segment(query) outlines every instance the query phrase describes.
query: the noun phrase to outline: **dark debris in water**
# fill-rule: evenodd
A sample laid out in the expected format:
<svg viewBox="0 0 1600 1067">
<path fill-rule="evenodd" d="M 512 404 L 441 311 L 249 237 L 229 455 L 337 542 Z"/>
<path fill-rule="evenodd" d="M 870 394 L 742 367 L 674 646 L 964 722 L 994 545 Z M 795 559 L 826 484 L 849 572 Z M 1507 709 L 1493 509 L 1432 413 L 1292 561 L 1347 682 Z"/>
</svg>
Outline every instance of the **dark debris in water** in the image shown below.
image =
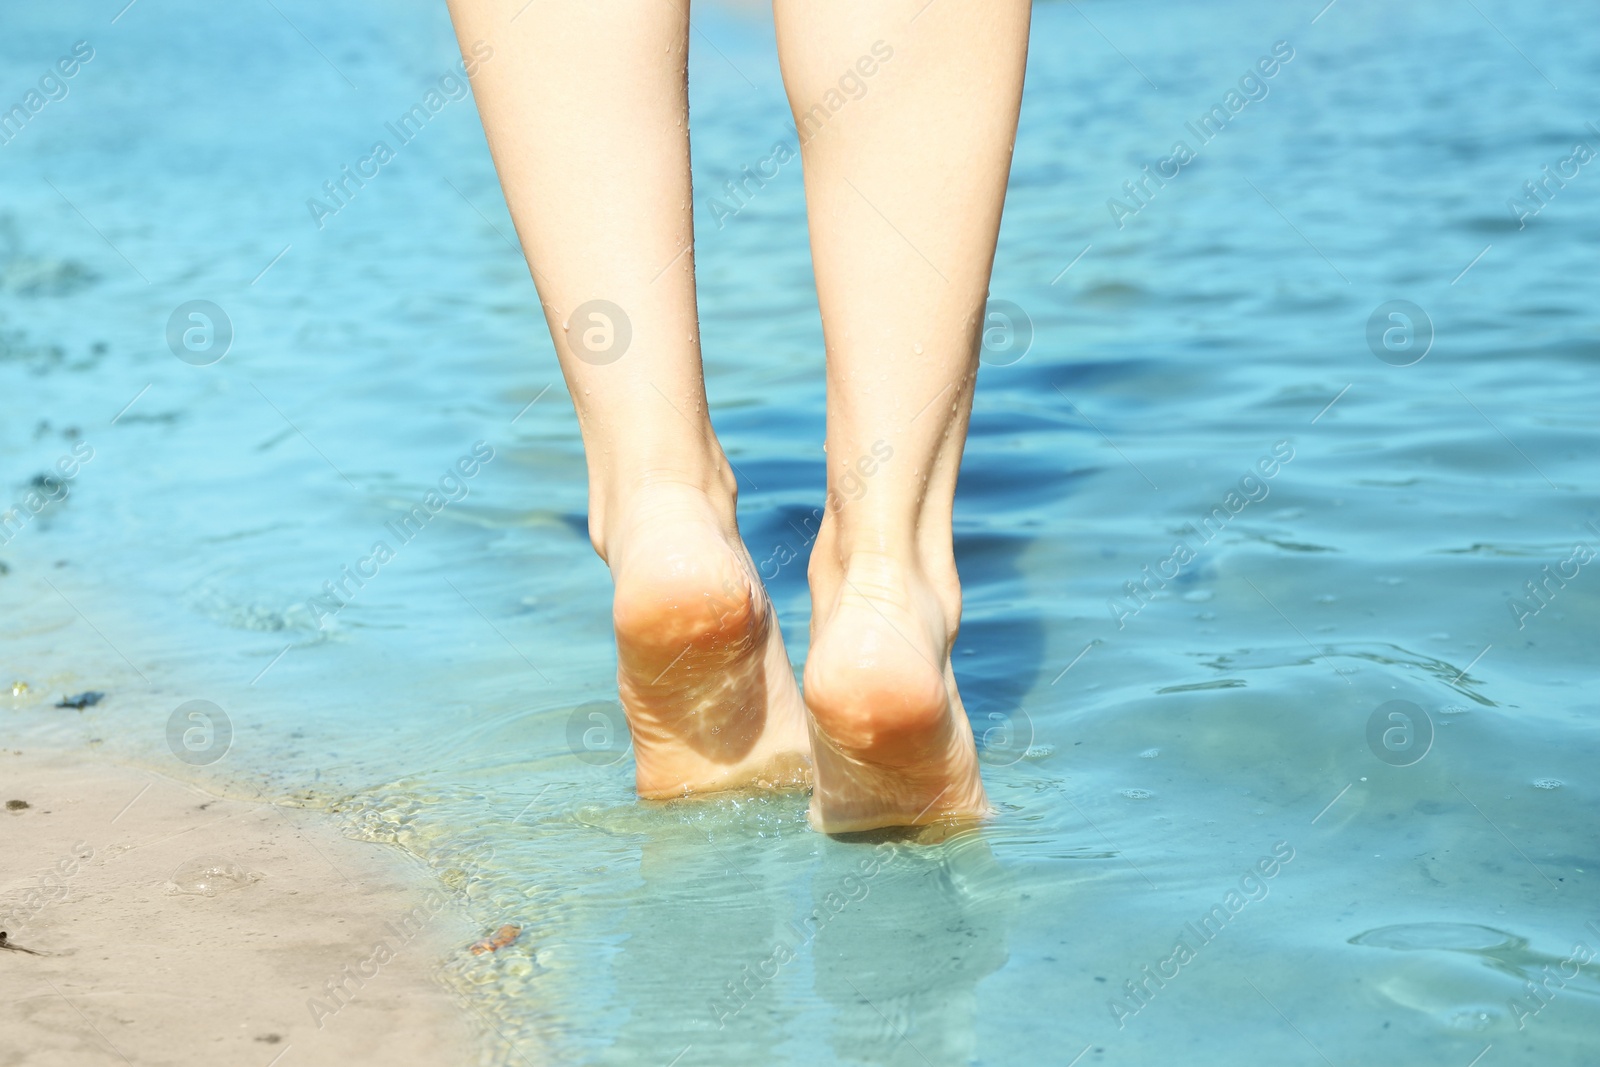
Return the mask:
<svg viewBox="0 0 1600 1067">
<path fill-rule="evenodd" d="M 7 940 L 8 935 L 6 931 L 0 931 L 0 950 L 4 950 L 17 951 L 34 955 L 44 955 L 44 953 L 34 950 L 12 943 Z"/>
<path fill-rule="evenodd" d="M 52 502 L 64 498 L 69 492 L 68 484 L 56 475 L 48 472 L 41 472 L 33 476 L 27 484 L 32 488 L 42 490 L 47 494 L 47 500 Z"/>
<path fill-rule="evenodd" d="M 21 331 L 0 330 L 0 362 L 14 362 L 27 364 L 36 370 L 48 370 L 64 364 L 66 356 L 65 350 L 59 345 L 31 343 Z"/>
<path fill-rule="evenodd" d="M 71 708 L 79 710 L 98 704 L 104 697 L 106 693 L 99 691 L 87 691 L 71 696 L 65 696 L 54 706 L 60 708 Z"/>
<path fill-rule="evenodd" d="M 173 411 L 150 413 L 145 413 L 134 411 L 123 417 L 119 422 L 128 423 L 143 423 L 169 425 L 177 423 L 184 416 L 181 412 Z"/>
<path fill-rule="evenodd" d="M 478 941 L 469 946 L 469 950 L 476 955 L 488 952 L 494 952 L 513 943 L 521 933 L 521 927 L 513 924 L 506 924 L 499 927 L 497 931 L 490 937 Z"/>
<path fill-rule="evenodd" d="M 11 811 L 18 811 L 30 808 L 31 806 L 27 801 L 18 799 L 11 799 L 6 802 L 6 810 Z"/>
<path fill-rule="evenodd" d="M 1156 693 L 1160 695 L 1218 689 L 1246 688 L 1248 683 L 1241 679 L 1228 678 L 1198 683 L 1170 686 L 1158 689 Z"/>
<path fill-rule="evenodd" d="M 35 428 L 33 436 L 36 441 L 57 432 L 48 420 L 40 420 Z M 61 429 L 59 433 L 64 439 L 75 440 L 81 436 L 81 432 L 76 426 L 69 426 Z"/>
</svg>

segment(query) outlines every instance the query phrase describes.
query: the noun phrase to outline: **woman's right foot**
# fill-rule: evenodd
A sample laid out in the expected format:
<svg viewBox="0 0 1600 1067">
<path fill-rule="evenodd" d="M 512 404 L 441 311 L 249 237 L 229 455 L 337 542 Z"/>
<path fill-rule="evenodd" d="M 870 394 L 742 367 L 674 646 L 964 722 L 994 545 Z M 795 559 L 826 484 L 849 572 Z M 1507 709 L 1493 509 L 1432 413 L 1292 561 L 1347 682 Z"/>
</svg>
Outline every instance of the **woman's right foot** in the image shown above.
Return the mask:
<svg viewBox="0 0 1600 1067">
<path fill-rule="evenodd" d="M 814 618 L 811 647 L 804 672 L 804 696 L 810 714 L 815 781 L 809 816 L 814 828 L 829 833 L 980 819 L 990 812 L 980 777 L 973 734 L 958 695 L 949 657 L 959 613 L 959 592 L 953 574 L 943 597 L 928 580 L 893 557 L 876 553 L 858 553 L 841 563 L 821 554 L 821 537 L 812 561 Z"/>
<path fill-rule="evenodd" d="M 613 616 L 618 650 L 618 691 L 630 726 L 636 758 L 636 785 L 641 797 L 661 799 L 698 792 L 747 787 L 803 787 L 811 778 L 804 711 L 773 609 L 734 524 L 731 496 L 719 509 L 700 488 L 673 482 L 656 482 L 635 491 L 607 530 L 604 552 L 615 581 Z"/>
</svg>

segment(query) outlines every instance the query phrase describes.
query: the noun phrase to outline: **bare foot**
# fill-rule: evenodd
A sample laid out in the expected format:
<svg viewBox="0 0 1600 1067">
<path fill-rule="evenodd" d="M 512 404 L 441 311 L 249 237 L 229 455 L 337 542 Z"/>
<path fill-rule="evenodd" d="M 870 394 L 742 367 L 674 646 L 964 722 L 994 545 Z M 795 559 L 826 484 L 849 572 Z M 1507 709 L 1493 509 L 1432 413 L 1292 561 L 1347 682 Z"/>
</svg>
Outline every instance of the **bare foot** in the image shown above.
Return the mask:
<svg viewBox="0 0 1600 1067">
<path fill-rule="evenodd" d="M 701 490 L 674 483 L 656 483 L 637 491 L 607 537 L 606 554 L 615 582 L 613 618 L 618 649 L 619 694 L 634 740 L 637 792 L 648 799 L 751 786 L 776 788 L 803 786 L 809 779 L 808 745 L 803 707 L 771 604 L 733 522 L 731 502 L 718 509 Z"/>
<path fill-rule="evenodd" d="M 943 595 L 926 579 L 888 555 L 857 553 L 840 567 L 823 555 L 813 555 L 812 583 L 817 613 L 804 678 L 805 700 L 811 715 L 815 786 L 808 817 L 816 829 L 833 833 L 981 818 L 990 812 L 979 774 L 973 735 L 958 694 L 948 655 L 959 616 L 959 592 L 952 577 Z"/>
</svg>

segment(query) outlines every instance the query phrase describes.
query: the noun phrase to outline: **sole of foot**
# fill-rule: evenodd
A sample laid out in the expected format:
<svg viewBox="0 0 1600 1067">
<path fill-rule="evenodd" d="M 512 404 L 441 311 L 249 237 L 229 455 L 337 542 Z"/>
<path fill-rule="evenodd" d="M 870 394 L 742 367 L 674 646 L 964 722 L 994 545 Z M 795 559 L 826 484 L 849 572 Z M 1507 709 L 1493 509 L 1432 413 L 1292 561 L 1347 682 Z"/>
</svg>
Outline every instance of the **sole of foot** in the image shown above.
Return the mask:
<svg viewBox="0 0 1600 1067">
<path fill-rule="evenodd" d="M 655 800 L 739 788 L 803 788 L 811 778 L 804 710 L 773 609 L 731 519 L 731 506 L 722 514 L 701 491 L 676 484 L 640 489 L 617 533 L 607 539 L 608 556 L 615 583 L 613 618 L 618 651 L 618 692 L 632 733 L 639 796 Z"/>
<path fill-rule="evenodd" d="M 991 813 L 980 777 L 973 734 L 958 693 L 949 658 L 952 636 L 945 610 L 929 585 L 891 557 L 856 555 L 844 567 L 825 615 L 813 628 L 813 641 L 804 672 L 804 694 L 810 718 L 815 780 L 808 818 L 815 829 L 832 834 L 896 827 L 976 822 Z"/>
</svg>

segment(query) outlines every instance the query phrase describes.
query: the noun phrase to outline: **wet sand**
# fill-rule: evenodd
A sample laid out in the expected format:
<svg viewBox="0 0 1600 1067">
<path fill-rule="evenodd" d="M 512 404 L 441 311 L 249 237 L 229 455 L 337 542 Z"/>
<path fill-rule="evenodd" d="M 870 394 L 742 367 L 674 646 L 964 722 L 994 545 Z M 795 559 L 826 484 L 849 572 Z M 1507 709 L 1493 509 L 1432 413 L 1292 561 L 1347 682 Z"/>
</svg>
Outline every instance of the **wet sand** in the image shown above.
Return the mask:
<svg viewBox="0 0 1600 1067">
<path fill-rule="evenodd" d="M 283 1065 L 370 1063 L 434 1065 L 477 1062 L 482 1045 L 476 1026 L 436 978 L 442 965 L 483 933 L 403 855 L 341 837 L 323 815 L 221 798 L 148 772 L 69 755 L 4 749 L 0 759 L 0 925 L 13 949 L 0 954 L 0 1063 L 44 1067 L 131 1063 Z"/>
</svg>

